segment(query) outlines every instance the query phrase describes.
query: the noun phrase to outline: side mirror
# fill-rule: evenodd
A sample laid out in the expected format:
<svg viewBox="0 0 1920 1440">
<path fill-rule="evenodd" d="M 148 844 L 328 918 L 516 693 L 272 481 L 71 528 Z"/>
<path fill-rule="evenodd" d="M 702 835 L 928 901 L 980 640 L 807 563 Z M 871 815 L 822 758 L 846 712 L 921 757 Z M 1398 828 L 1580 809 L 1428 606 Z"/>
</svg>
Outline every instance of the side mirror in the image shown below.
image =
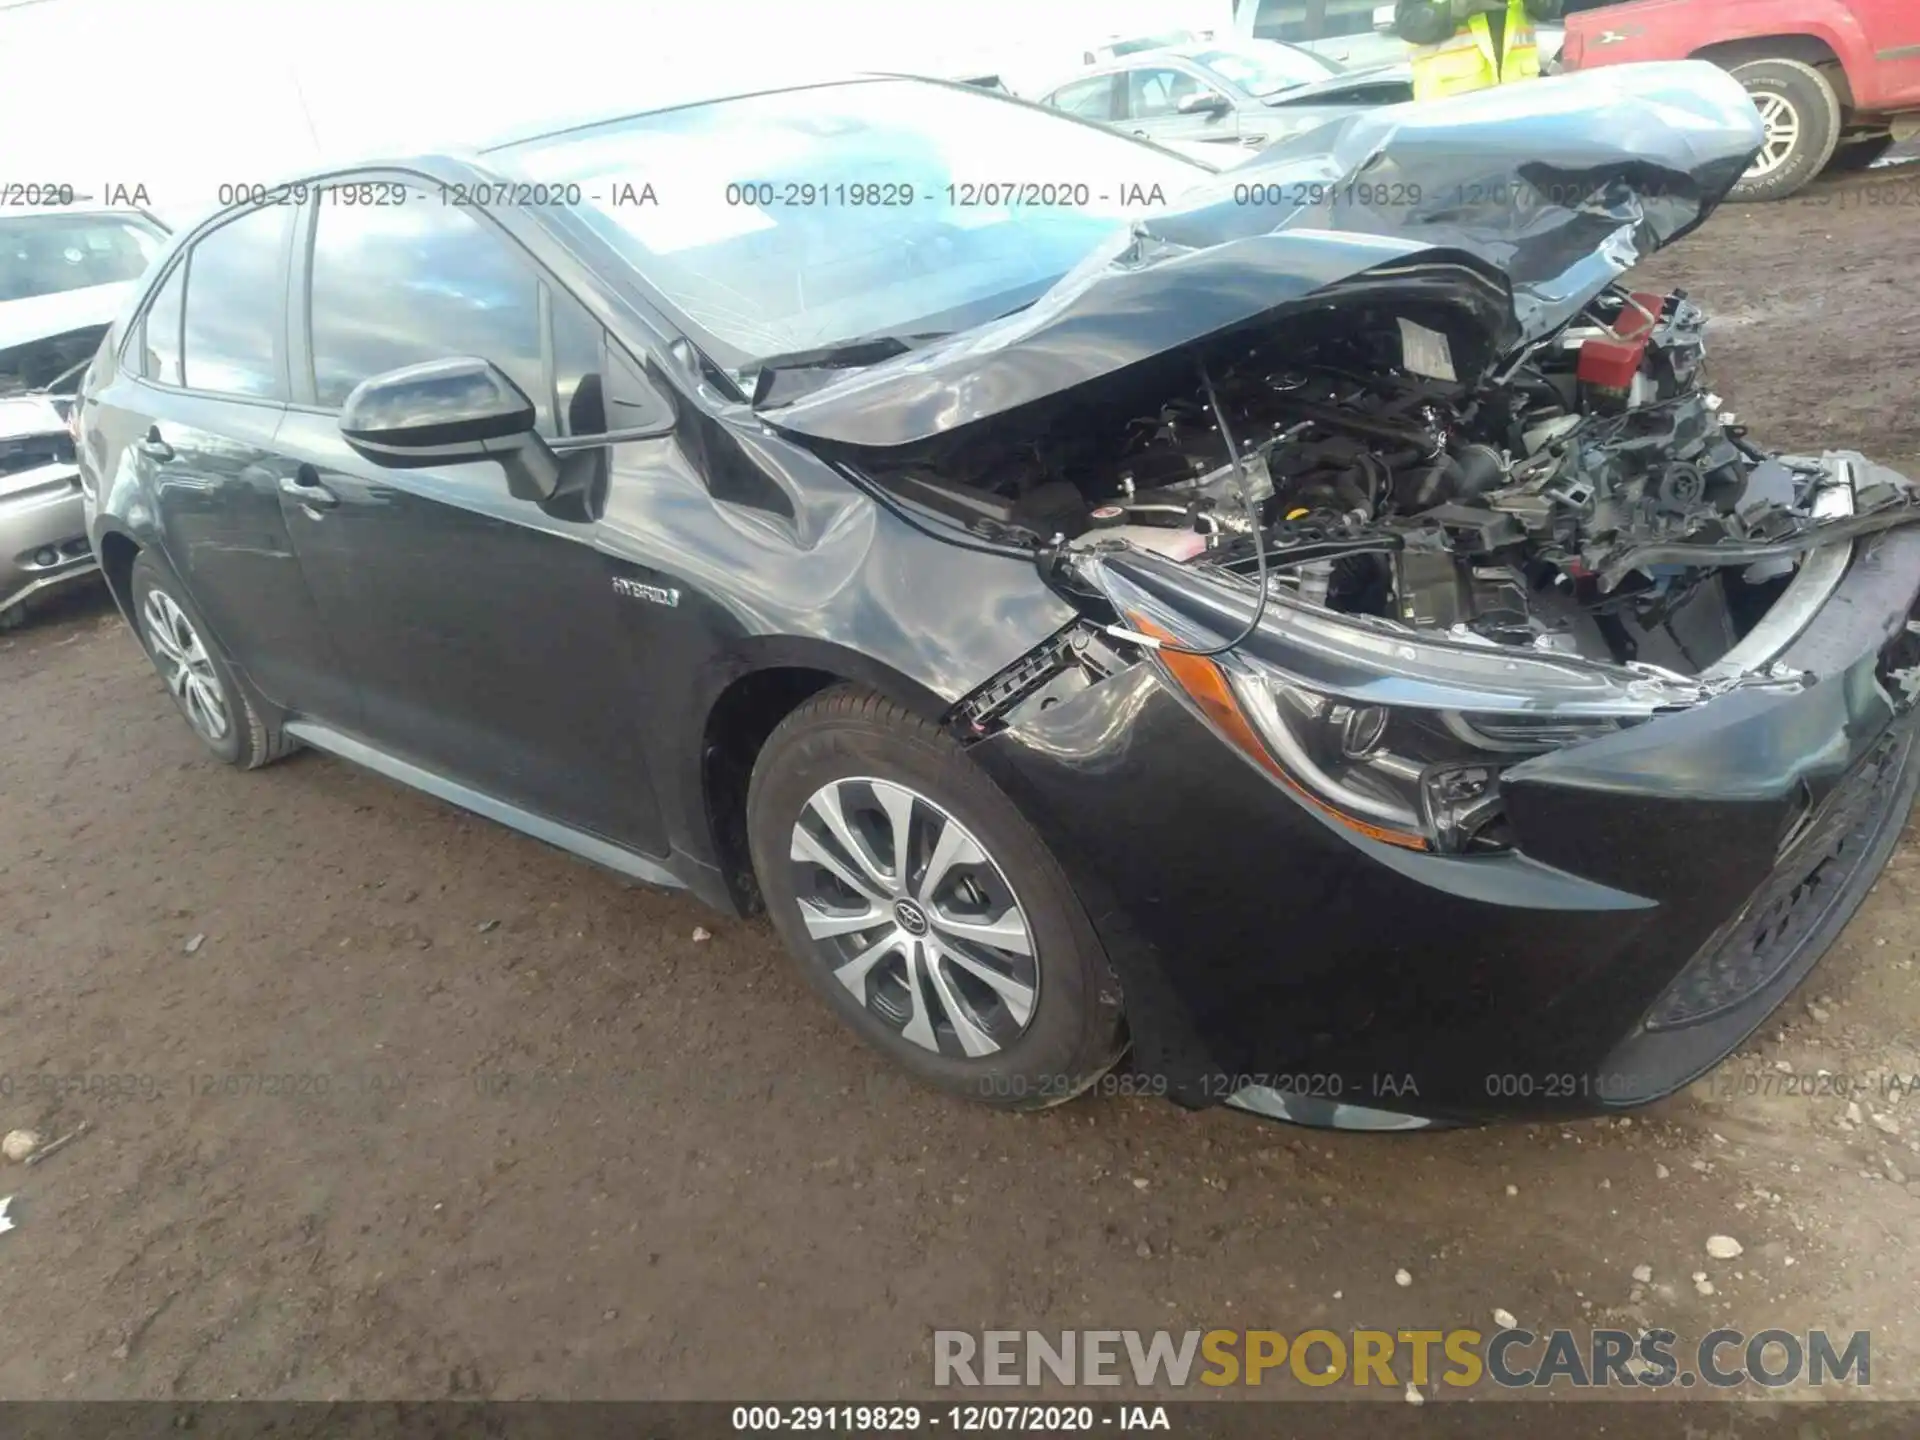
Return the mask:
<svg viewBox="0 0 1920 1440">
<path fill-rule="evenodd" d="M 1227 97 L 1216 92 L 1207 91 L 1185 96 L 1177 103 L 1177 111 L 1182 114 L 1205 114 L 1217 116 L 1229 112 L 1232 107 Z"/>
<path fill-rule="evenodd" d="M 404 367 L 365 379 L 348 395 L 339 420 L 340 433 L 354 452 L 375 464 L 394 469 L 424 468 L 493 459 L 505 468 L 509 491 L 516 499 L 550 501 L 566 489 L 568 463 L 553 452 L 535 430 L 536 412 L 533 402 L 495 364 L 480 358 L 462 357 Z"/>
</svg>

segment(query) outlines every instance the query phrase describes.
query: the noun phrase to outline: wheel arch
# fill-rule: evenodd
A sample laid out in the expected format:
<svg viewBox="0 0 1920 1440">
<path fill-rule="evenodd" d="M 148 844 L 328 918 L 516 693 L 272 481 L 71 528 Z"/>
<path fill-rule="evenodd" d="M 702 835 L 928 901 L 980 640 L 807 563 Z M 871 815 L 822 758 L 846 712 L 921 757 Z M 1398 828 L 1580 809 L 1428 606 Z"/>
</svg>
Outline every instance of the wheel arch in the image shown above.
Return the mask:
<svg viewBox="0 0 1920 1440">
<path fill-rule="evenodd" d="M 101 533 L 97 542 L 102 574 L 113 600 L 128 624 L 134 624 L 131 569 L 143 547 L 132 536 L 119 529 L 108 529 Z"/>
<path fill-rule="evenodd" d="M 895 670 L 867 654 L 828 642 L 769 636 L 737 653 L 704 708 L 698 730 L 699 821 L 705 825 L 707 844 L 736 908 L 743 914 L 757 913 L 762 907 L 746 836 L 747 789 L 755 764 L 768 739 L 786 717 L 812 697 L 834 685 L 851 683 L 867 686 L 936 723 L 944 718 L 953 705 L 927 684 Z"/>
<path fill-rule="evenodd" d="M 1854 93 L 1845 64 L 1837 50 L 1827 39 L 1810 31 L 1755 36 L 1713 43 L 1695 50 L 1688 58 L 1708 61 L 1730 71 L 1740 65 L 1766 59 L 1793 59 L 1820 70 L 1834 88 L 1844 111 L 1851 111 L 1855 106 Z"/>
</svg>

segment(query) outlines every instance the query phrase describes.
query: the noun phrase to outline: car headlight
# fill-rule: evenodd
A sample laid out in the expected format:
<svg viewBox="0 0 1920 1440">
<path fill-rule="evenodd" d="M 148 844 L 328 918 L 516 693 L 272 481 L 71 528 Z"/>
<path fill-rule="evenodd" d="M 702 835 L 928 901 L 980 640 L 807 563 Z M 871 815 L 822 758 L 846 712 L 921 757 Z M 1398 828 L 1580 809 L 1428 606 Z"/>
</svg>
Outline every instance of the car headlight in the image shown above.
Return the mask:
<svg viewBox="0 0 1920 1440">
<path fill-rule="evenodd" d="M 1450 854 L 1487 853 L 1511 848 L 1499 790 L 1503 771 L 1522 760 L 1604 736 L 1638 722 L 1632 717 L 1490 713 L 1366 703 L 1322 693 L 1240 652 L 1209 658 L 1166 647 L 1154 653 L 1164 673 L 1218 733 L 1284 787 L 1326 817 L 1370 839 L 1405 849 Z M 1139 633 L 1174 646 L 1175 637 L 1140 613 L 1127 616 Z"/>
</svg>

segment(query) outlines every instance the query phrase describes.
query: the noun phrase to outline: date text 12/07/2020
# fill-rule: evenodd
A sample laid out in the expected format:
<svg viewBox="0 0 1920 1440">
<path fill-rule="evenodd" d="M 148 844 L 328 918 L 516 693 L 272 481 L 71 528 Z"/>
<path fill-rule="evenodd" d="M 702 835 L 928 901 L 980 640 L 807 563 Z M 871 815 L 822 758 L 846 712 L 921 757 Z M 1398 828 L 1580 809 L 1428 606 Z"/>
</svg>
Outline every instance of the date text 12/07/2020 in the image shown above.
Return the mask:
<svg viewBox="0 0 1920 1440">
<path fill-rule="evenodd" d="M 223 207 L 320 204 L 378 206 L 432 203 L 459 208 L 486 209 L 568 207 L 591 204 L 617 208 L 669 208 L 677 202 L 777 210 L 832 207 L 891 209 L 940 204 L 948 208 L 1057 209 L 1158 206 L 1167 203 L 1167 189 L 1160 184 L 1125 182 L 1096 187 L 1086 182 L 967 181 L 930 186 L 901 182 L 736 181 L 698 195 L 646 180 L 600 181 L 588 186 L 577 182 L 436 182 L 416 184 L 387 179 L 276 184 L 231 181 L 216 188 L 217 203 Z"/>
</svg>

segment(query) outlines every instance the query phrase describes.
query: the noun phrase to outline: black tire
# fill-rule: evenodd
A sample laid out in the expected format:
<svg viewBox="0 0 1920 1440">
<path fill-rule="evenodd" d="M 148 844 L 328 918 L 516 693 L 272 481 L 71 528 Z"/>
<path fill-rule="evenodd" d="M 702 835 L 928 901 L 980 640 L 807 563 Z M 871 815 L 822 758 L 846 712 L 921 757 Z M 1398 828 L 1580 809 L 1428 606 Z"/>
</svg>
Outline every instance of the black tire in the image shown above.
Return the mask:
<svg viewBox="0 0 1920 1440">
<path fill-rule="evenodd" d="M 809 983 L 860 1037 L 927 1083 L 954 1095 L 1010 1110 L 1037 1110 L 1074 1098 L 1108 1071 L 1125 1050 L 1122 991 L 1083 908 L 1054 857 L 1006 795 L 938 727 L 861 686 L 843 685 L 821 692 L 787 717 L 765 744 L 752 773 L 747 804 L 748 839 L 756 875 L 771 918 Z M 966 1055 L 947 999 L 967 976 L 950 962 L 936 972 L 933 951 L 908 938 L 905 950 L 874 964 L 858 997 L 834 975 L 850 948 L 865 948 L 883 933 L 908 936 L 905 920 L 841 940 L 814 939 L 803 920 L 799 890 L 822 871 L 791 858 L 796 826 L 816 793 L 844 781 L 856 798 L 868 777 L 915 792 L 906 844 L 888 846 L 909 853 L 908 872 L 922 876 L 931 869 L 926 853 L 941 822 L 956 823 L 987 857 L 986 866 L 956 866 L 952 874 L 968 896 L 1005 886 L 1001 902 L 1026 922 L 1036 992 L 1023 1028 L 1005 1031 L 991 1054 Z M 929 1016 L 934 1049 L 908 1038 L 902 1007 Z M 945 920 L 929 903 L 936 939 Z M 918 987 L 920 1005 L 907 999 L 909 983 Z M 995 1007 L 995 995 L 974 991 Z"/>
<path fill-rule="evenodd" d="M 177 579 L 146 551 L 136 557 L 129 572 L 135 633 L 195 736 L 219 760 L 240 769 L 255 769 L 281 758 L 297 746 L 264 717 L 267 709 L 238 679 L 208 627 Z M 204 690 L 179 683 L 180 667 L 167 655 L 169 643 L 178 655 L 188 634 L 197 641 L 205 664 L 191 667 Z M 155 635 L 161 612 L 171 606 L 190 631 L 175 630 L 164 639 Z M 200 697 L 209 692 L 218 696 L 226 724 L 219 734 L 207 723 L 209 709 Z"/>
<path fill-rule="evenodd" d="M 1855 172 L 1868 169 L 1888 154 L 1896 142 L 1891 134 L 1871 136 L 1842 143 L 1837 149 L 1829 168 L 1838 172 Z"/>
<path fill-rule="evenodd" d="M 1824 170 L 1835 153 L 1842 129 L 1843 110 L 1833 85 L 1819 69 L 1798 60 L 1770 58 L 1733 66 L 1731 72 L 1754 97 L 1757 108 L 1769 102 L 1783 106 L 1797 121 L 1797 136 L 1777 165 L 1762 175 L 1750 170 L 1732 190 L 1732 199 L 1749 202 L 1781 200 L 1796 194 Z"/>
</svg>

